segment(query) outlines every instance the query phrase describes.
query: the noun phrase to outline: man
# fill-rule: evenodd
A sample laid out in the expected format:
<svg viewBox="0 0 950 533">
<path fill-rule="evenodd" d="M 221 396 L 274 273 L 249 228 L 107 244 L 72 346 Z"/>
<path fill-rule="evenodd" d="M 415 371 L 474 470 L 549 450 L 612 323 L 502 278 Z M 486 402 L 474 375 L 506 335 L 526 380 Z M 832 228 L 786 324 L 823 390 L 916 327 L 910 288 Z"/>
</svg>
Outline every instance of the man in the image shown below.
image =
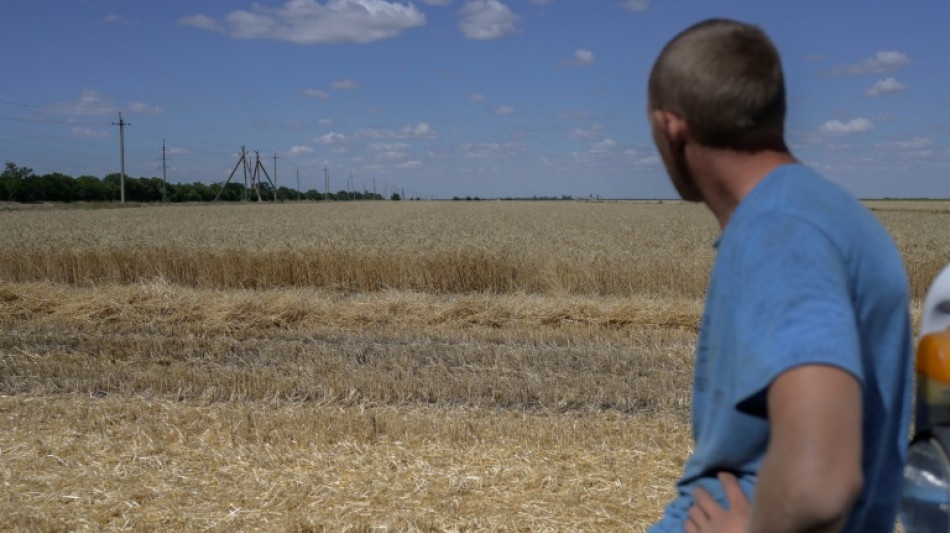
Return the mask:
<svg viewBox="0 0 950 533">
<path fill-rule="evenodd" d="M 910 416 L 912 354 L 906 271 L 893 242 L 872 214 L 846 192 L 797 162 L 784 143 L 785 89 L 779 54 L 767 36 L 756 27 L 729 20 L 708 20 L 683 31 L 663 49 L 650 74 L 648 112 L 654 139 L 674 186 L 684 199 L 707 204 L 722 228 L 697 345 L 692 410 L 695 448 L 677 485 L 678 494 L 649 532 L 892 532 L 898 505 Z"/>
</svg>

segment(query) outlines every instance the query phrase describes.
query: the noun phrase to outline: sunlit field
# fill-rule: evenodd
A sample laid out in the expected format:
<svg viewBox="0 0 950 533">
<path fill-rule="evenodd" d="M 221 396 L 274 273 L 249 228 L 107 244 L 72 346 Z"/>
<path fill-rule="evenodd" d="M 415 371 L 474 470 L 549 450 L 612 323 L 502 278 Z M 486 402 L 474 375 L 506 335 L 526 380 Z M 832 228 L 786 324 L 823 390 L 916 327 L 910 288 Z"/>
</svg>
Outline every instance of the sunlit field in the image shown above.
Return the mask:
<svg viewBox="0 0 950 533">
<path fill-rule="evenodd" d="M 316 204 L 147 206 L 116 209 L 0 206 L 0 247 L 0 530 L 373 531 L 641 531 L 659 516 L 690 449 L 689 412 L 692 355 L 718 230 L 705 208 L 676 202 L 402 202 Z M 906 262 L 917 306 L 928 284 L 950 257 L 950 203 L 868 202 L 895 238 Z"/>
</svg>

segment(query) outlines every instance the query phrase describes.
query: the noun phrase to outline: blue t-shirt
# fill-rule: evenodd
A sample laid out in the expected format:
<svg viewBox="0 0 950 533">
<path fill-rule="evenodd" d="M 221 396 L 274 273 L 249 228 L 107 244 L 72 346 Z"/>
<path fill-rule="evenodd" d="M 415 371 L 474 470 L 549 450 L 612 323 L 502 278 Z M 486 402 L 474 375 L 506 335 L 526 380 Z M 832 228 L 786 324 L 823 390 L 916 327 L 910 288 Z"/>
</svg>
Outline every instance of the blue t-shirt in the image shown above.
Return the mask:
<svg viewBox="0 0 950 533">
<path fill-rule="evenodd" d="M 696 351 L 692 407 L 692 426 L 695 448 L 677 485 L 678 495 L 666 508 L 664 518 L 648 531 L 682 533 L 695 485 L 705 487 L 723 507 L 728 506 L 716 472 L 735 472 L 750 501 L 770 436 L 765 400 L 768 387 L 783 372 L 805 364 L 833 365 L 852 374 L 862 385 L 864 488 L 843 531 L 864 533 L 893 532 L 908 440 L 912 387 L 912 346 L 906 273 L 893 241 L 874 216 L 852 196 L 803 165 L 780 166 L 761 181 L 740 203 L 719 239 Z"/>
</svg>

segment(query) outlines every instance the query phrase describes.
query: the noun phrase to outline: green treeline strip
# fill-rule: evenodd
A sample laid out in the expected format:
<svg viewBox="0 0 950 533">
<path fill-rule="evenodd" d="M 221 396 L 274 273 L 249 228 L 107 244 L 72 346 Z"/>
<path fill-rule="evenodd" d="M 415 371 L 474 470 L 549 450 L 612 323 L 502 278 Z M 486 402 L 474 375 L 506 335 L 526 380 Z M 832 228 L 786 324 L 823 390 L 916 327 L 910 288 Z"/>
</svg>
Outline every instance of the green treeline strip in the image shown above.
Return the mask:
<svg viewBox="0 0 950 533">
<path fill-rule="evenodd" d="M 18 166 L 11 162 L 6 162 L 5 168 L 0 177 L 0 201 L 26 203 L 49 202 L 108 202 L 120 200 L 120 173 L 109 174 L 102 179 L 86 175 L 76 178 L 60 173 L 36 175 L 31 168 Z M 187 184 L 164 184 L 161 178 L 137 178 L 125 176 L 125 198 L 131 202 L 196 202 L 213 201 L 220 191 L 219 201 L 240 201 L 246 198 L 257 200 L 257 192 L 253 190 L 245 191 L 244 184 L 231 182 L 221 192 L 221 183 L 209 185 L 198 182 Z M 281 201 L 301 199 L 310 200 L 351 200 L 384 199 L 380 194 L 342 191 L 328 195 L 314 190 L 299 193 L 293 189 L 280 186 L 277 190 L 277 199 Z M 263 201 L 273 201 L 275 192 L 269 183 L 262 183 L 259 188 Z M 390 199 L 399 200 L 398 193 Z"/>
</svg>

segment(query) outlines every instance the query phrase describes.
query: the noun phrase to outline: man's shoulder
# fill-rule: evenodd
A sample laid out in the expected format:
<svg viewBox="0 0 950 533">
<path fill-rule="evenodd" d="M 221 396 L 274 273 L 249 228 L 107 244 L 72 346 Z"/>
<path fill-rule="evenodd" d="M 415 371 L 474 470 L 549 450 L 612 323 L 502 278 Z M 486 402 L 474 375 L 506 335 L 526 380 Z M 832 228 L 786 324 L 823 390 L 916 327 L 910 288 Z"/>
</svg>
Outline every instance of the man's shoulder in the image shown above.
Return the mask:
<svg viewBox="0 0 950 533">
<path fill-rule="evenodd" d="M 842 187 L 823 176 L 811 168 L 801 164 L 792 164 L 779 167 L 766 176 L 741 203 L 734 218 L 736 232 L 742 234 L 755 230 L 768 231 L 770 227 L 787 225 L 808 226 L 831 241 L 846 245 L 862 242 L 869 235 L 875 240 L 886 237 L 886 232 L 877 219 L 858 199 Z"/>
<path fill-rule="evenodd" d="M 739 206 L 748 207 L 751 212 L 764 212 L 815 219 L 839 216 L 843 213 L 862 212 L 866 211 L 860 201 L 843 188 L 809 167 L 798 163 L 780 166 L 767 175 Z"/>
</svg>

